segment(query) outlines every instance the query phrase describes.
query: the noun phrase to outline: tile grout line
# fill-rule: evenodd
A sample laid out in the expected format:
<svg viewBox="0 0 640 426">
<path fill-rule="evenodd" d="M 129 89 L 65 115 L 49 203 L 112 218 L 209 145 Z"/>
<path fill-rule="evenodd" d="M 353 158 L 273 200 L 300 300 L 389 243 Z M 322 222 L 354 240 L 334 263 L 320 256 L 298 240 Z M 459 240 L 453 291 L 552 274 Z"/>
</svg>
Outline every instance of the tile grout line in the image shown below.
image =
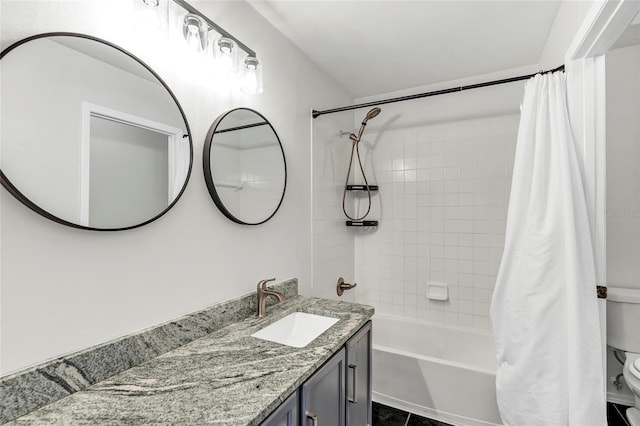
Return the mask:
<svg viewBox="0 0 640 426">
<path fill-rule="evenodd" d="M 411 412 L 410 414 L 409 412 L 406 420 L 404 426 L 408 426 L 409 421 L 411 416 Z"/>
<path fill-rule="evenodd" d="M 612 404 L 614 409 L 623 421 L 624 422 L 626 426 L 629 426 L 629 424 L 627 420 L 626 421 L 626 416 L 622 413 L 616 404 Z"/>
</svg>

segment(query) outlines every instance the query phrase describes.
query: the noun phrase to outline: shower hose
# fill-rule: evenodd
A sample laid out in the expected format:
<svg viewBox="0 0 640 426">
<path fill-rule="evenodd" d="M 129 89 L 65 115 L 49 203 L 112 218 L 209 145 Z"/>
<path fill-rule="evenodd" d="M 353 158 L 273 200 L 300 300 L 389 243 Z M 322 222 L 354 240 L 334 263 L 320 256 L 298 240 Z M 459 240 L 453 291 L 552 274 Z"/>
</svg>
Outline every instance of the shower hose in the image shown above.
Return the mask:
<svg viewBox="0 0 640 426">
<path fill-rule="evenodd" d="M 345 215 L 348 219 L 355 221 L 359 221 L 364 219 L 370 212 L 372 203 L 371 196 L 371 192 L 366 176 L 361 159 L 359 151 L 359 147 L 360 137 L 352 140 L 352 146 L 349 165 L 344 188 L 343 193 L 342 207 Z M 354 217 L 350 216 L 346 209 L 346 198 L 347 188 L 351 171 L 354 158 L 354 152 L 355 152 L 358 162 L 363 178 L 365 186 L 368 196 L 368 206 L 366 211 L 363 216 L 359 217 Z"/>
</svg>

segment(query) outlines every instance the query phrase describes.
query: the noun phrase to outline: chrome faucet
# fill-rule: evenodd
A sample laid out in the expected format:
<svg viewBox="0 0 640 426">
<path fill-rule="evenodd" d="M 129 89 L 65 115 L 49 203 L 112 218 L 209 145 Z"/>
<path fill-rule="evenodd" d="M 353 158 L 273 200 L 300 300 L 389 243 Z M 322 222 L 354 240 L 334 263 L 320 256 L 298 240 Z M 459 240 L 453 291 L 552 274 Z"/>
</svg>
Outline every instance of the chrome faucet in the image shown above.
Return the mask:
<svg viewBox="0 0 640 426">
<path fill-rule="evenodd" d="M 279 302 L 284 302 L 284 296 L 282 293 L 272 290 L 267 289 L 267 283 L 276 279 L 274 278 L 260 281 L 257 285 L 257 294 L 258 304 L 257 316 L 261 318 L 265 316 L 266 312 L 266 298 L 269 296 L 273 296 L 277 298 Z"/>
</svg>

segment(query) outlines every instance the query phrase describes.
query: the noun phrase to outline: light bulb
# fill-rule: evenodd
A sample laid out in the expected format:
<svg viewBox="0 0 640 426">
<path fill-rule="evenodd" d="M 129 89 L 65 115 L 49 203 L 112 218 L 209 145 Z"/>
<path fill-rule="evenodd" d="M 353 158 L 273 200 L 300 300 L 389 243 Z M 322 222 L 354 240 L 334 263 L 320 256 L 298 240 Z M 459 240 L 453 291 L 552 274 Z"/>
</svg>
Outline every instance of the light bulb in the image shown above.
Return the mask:
<svg viewBox="0 0 640 426">
<path fill-rule="evenodd" d="M 187 14 L 184 19 L 183 30 L 183 34 L 188 46 L 194 51 L 201 52 L 205 49 L 206 44 L 206 24 L 199 16 L 192 14 Z"/>
<path fill-rule="evenodd" d="M 201 44 L 198 29 L 192 25 L 188 26 L 188 30 L 186 40 L 190 48 L 197 51 L 201 49 Z"/>
<path fill-rule="evenodd" d="M 263 89 L 262 74 L 262 67 L 260 61 L 254 57 L 250 56 L 245 59 L 244 63 L 241 90 L 246 93 L 253 94 L 257 94 L 262 93 Z"/>
<path fill-rule="evenodd" d="M 222 74 L 231 74 L 236 72 L 237 68 L 238 49 L 235 41 L 229 38 L 221 37 L 214 41 L 213 46 L 213 57 L 216 63 L 216 66 Z"/>
<path fill-rule="evenodd" d="M 166 30 L 168 26 L 168 5 L 166 0 L 162 1 L 158 0 L 139 0 L 134 3 L 134 13 L 133 28 L 137 35 L 145 38 L 149 40 L 157 40 L 162 38 L 166 38 Z"/>
</svg>

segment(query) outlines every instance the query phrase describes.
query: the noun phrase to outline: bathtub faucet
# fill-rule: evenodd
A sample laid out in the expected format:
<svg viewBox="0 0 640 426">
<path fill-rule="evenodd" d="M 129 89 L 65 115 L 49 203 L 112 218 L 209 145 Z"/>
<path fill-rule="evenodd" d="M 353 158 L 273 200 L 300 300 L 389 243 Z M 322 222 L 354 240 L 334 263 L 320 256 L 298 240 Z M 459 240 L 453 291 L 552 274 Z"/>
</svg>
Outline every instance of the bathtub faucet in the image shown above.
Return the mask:
<svg viewBox="0 0 640 426">
<path fill-rule="evenodd" d="M 341 276 L 338 280 L 336 290 L 337 290 L 337 294 L 338 296 L 342 296 L 342 295 L 345 290 L 349 290 L 357 286 L 357 283 L 352 284 L 346 283 L 342 277 Z"/>
</svg>

